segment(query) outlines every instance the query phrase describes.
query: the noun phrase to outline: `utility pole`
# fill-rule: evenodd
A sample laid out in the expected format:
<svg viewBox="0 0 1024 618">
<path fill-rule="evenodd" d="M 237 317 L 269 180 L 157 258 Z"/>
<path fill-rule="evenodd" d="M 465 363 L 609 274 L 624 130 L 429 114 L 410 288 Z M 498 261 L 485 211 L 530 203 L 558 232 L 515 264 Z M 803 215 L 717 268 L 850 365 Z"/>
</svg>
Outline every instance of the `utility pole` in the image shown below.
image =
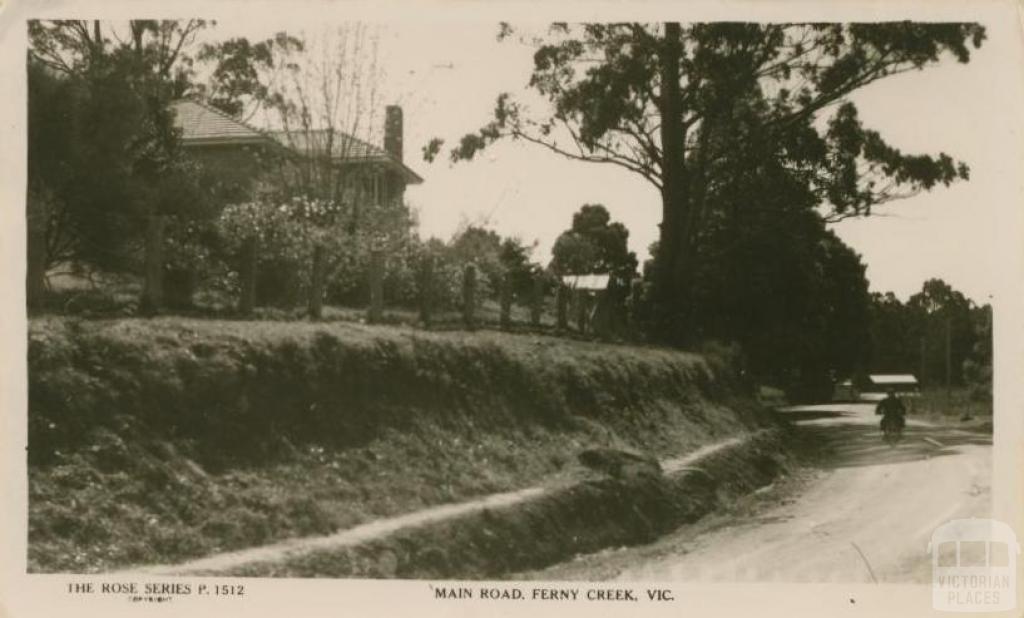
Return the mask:
<svg viewBox="0 0 1024 618">
<path fill-rule="evenodd" d="M 951 399 L 951 369 L 952 365 L 951 360 L 951 318 L 947 313 L 945 327 L 946 325 L 945 356 L 946 384 L 946 392 L 947 404 Z"/>
<path fill-rule="evenodd" d="M 926 363 L 926 335 L 922 332 L 920 340 L 920 357 L 919 380 L 923 388 L 925 383 Z"/>
</svg>

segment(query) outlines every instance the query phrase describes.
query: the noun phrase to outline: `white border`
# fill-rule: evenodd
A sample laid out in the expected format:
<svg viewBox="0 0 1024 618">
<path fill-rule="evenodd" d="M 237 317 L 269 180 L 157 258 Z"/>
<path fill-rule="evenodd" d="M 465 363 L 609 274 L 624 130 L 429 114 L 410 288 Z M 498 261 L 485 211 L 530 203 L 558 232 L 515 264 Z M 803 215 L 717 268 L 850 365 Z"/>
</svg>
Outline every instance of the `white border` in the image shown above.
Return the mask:
<svg viewBox="0 0 1024 618">
<path fill-rule="evenodd" d="M 932 21 L 980 21 L 1011 41 L 1004 54 L 1004 96 L 1021 111 L 998 147 L 1019 171 L 1024 157 L 1024 58 L 1019 8 L 1013 0 L 832 1 L 796 0 L 655 2 L 565 1 L 559 3 L 450 1 L 364 2 L 185 0 L 167 4 L 148 0 L 57 2 L 27 0 L 0 5 L 0 72 L 3 94 L 0 98 L 0 251 L 3 317 L 0 323 L 4 369 L 0 374 L 2 496 L 0 542 L 3 551 L 0 596 L 0 616 L 137 615 L 146 612 L 163 615 L 216 616 L 239 614 L 250 616 L 371 616 L 424 615 L 466 616 L 484 613 L 542 616 L 579 612 L 591 617 L 622 614 L 665 615 L 905 616 L 931 614 L 930 586 L 767 584 L 672 585 L 677 602 L 661 604 L 555 604 L 434 601 L 426 581 L 305 580 L 245 579 L 250 592 L 241 599 L 180 599 L 164 607 L 128 603 L 120 596 L 80 598 L 63 593 L 70 576 L 25 575 L 27 514 L 25 392 L 26 332 L 24 286 L 25 233 L 23 215 L 25 188 L 25 19 L 33 18 L 209 17 L 221 20 L 268 19 L 283 24 L 316 19 L 326 11 L 343 11 L 348 19 L 440 21 L 456 27 L 492 27 L 496 21 L 615 20 L 871 21 L 909 19 Z M 996 429 L 993 489 L 994 517 L 1012 524 L 1019 533 L 1024 533 L 1024 498 L 1020 474 L 1024 467 L 1024 384 L 1020 381 L 1024 347 L 1024 234 L 1024 187 L 1019 173 L 1005 177 L 998 231 L 994 243 L 1000 257 L 999 286 L 994 300 Z M 970 122 L 965 118 L 951 118 L 951 122 Z"/>
</svg>

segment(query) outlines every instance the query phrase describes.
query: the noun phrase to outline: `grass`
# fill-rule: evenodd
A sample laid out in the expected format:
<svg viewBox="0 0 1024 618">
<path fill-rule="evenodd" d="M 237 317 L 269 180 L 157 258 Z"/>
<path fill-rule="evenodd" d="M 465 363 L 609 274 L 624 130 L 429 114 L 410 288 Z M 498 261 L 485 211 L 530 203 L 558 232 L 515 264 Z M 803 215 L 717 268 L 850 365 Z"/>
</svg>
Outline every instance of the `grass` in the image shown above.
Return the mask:
<svg viewBox="0 0 1024 618">
<path fill-rule="evenodd" d="M 993 409 L 991 400 L 973 396 L 970 389 L 963 387 L 954 387 L 948 390 L 943 387 L 929 387 L 922 390 L 920 397 L 908 400 L 911 416 L 935 423 L 946 424 L 955 424 L 967 427 L 986 426 L 991 430 L 992 424 Z"/>
<path fill-rule="evenodd" d="M 32 320 L 29 331 L 29 567 L 34 572 L 92 572 L 136 564 L 176 561 L 296 536 L 327 533 L 376 518 L 526 486 L 571 473 L 577 452 L 597 446 L 625 448 L 662 456 L 683 452 L 760 425 L 759 411 L 736 394 L 741 390 L 725 359 L 654 348 L 566 340 L 533 334 L 438 332 L 351 323 L 232 321 L 184 318 L 79 320 L 51 317 Z"/>
<path fill-rule="evenodd" d="M 49 275 L 49 290 L 41 307 L 34 310 L 38 316 L 70 316 L 88 319 L 108 319 L 129 318 L 138 315 L 142 282 L 139 277 L 126 274 L 95 273 L 89 278 L 64 272 Z M 191 306 L 170 308 L 175 315 L 197 319 L 240 319 L 236 307 L 238 299 L 222 291 L 206 287 L 194 293 Z M 513 327 L 519 330 L 550 331 L 555 328 L 554 299 L 548 297 L 539 324 L 535 326 L 530 323 L 530 308 L 521 303 L 512 305 L 510 315 Z M 306 306 L 298 305 L 293 307 L 257 306 L 245 321 L 265 321 L 286 322 L 304 320 L 307 314 Z M 368 308 L 326 304 L 323 308 L 319 323 L 342 322 L 365 323 Z M 422 326 L 418 308 L 387 304 L 382 312 L 381 323 L 389 325 Z M 500 304 L 492 298 L 481 298 L 474 316 L 476 328 L 495 329 L 500 326 Z M 453 308 L 439 308 L 433 312 L 430 327 L 437 330 L 464 329 L 465 325 L 461 310 Z"/>
</svg>

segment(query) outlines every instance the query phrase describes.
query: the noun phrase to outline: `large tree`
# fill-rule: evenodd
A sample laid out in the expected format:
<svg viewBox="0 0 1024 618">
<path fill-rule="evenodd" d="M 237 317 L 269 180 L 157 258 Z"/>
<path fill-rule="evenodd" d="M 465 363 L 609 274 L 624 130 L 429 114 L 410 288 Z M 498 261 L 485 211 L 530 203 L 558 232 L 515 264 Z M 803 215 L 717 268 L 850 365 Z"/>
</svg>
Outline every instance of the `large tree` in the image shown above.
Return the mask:
<svg viewBox="0 0 1024 618">
<path fill-rule="evenodd" d="M 867 283 L 861 258 L 829 231 L 816 210 L 817 199 L 798 173 L 776 156 L 779 146 L 758 123 L 764 99 L 753 94 L 736 107 L 728 123 L 707 124 L 703 147 L 709 176 L 730 181 L 709 183 L 703 190 L 704 225 L 695 239 L 695 261 L 691 266 L 693 282 L 688 327 L 695 337 L 740 341 L 746 351 L 750 369 L 764 380 L 786 385 L 794 397 L 821 397 L 829 394 L 831 373 L 848 376 L 863 364 L 867 349 Z M 728 170 L 743 170 L 742 174 L 728 174 Z"/>
<path fill-rule="evenodd" d="M 617 165 L 641 176 L 660 190 L 662 213 L 654 287 L 659 337 L 678 342 L 686 339 L 693 306 L 692 289 L 701 235 L 709 223 L 708 188 L 733 181 L 747 170 L 718 164 L 710 146 L 717 127 L 730 124 L 738 111 L 751 112 L 751 101 L 757 102 L 750 128 L 775 147 L 769 154 L 826 209 L 826 221 L 870 214 L 877 205 L 968 176 L 967 166 L 946 155 L 908 155 L 887 144 L 879 134 L 863 126 L 849 95 L 876 81 L 933 64 L 948 55 L 963 63 L 985 38 L 984 28 L 976 24 L 879 23 L 875 24 L 817 24 L 672 23 L 554 24 L 544 35 L 526 39 L 536 47 L 529 87 L 547 103 L 538 114 L 505 92 L 498 97 L 494 120 L 477 133 L 465 136 L 450 154 L 455 160 L 472 158 L 479 149 L 501 138 L 521 139 L 576 160 Z M 503 24 L 500 37 L 510 36 L 512 29 Z"/>
<path fill-rule="evenodd" d="M 40 157 L 30 154 L 28 216 L 36 221 L 29 243 L 39 245 L 38 239 L 64 237 L 63 243 L 46 242 L 47 248 L 64 247 L 66 251 L 50 252 L 42 264 L 68 258 L 103 268 L 125 268 L 125 250 L 144 245 L 146 275 L 142 303 L 146 309 L 155 309 L 161 302 L 163 216 L 180 212 L 196 204 L 195 194 L 187 190 L 192 176 L 181 153 L 167 102 L 182 93 L 188 71 L 181 49 L 207 24 L 199 19 L 186 22 L 134 20 L 113 31 L 109 23 L 81 21 L 30 22 L 29 76 L 30 80 L 30 149 L 49 158 L 49 165 L 33 165 Z M 53 128 L 65 132 L 66 142 L 45 136 L 46 108 L 64 104 L 53 99 L 62 89 L 72 105 Z M 46 267 L 30 270 L 29 289 L 37 289 Z M 55 169 L 63 169 L 63 178 L 55 178 Z M 45 84 L 60 84 L 55 91 Z"/>
<path fill-rule="evenodd" d="M 558 237 L 552 249 L 553 258 L 550 265 L 553 271 L 559 274 L 584 274 L 593 273 L 612 274 L 620 280 L 620 284 L 627 285 L 635 275 L 637 264 L 636 255 L 628 249 L 629 230 L 621 223 L 611 221 L 610 212 L 601 204 L 585 204 L 573 216 L 571 227 Z"/>
<path fill-rule="evenodd" d="M 911 296 L 907 303 L 907 309 L 918 319 L 921 351 L 920 364 L 920 378 L 927 383 L 961 384 L 963 380 L 962 370 L 964 362 L 971 354 L 977 340 L 974 321 L 971 316 L 975 306 L 968 298 L 941 279 L 930 279 L 923 284 L 921 291 Z"/>
</svg>

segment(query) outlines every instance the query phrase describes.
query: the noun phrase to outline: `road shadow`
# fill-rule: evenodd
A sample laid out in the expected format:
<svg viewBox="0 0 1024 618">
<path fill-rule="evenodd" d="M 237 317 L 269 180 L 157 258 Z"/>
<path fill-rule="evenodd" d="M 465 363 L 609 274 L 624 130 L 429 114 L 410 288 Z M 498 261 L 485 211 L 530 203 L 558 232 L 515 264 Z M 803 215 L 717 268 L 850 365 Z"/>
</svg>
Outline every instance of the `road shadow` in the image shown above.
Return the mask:
<svg viewBox="0 0 1024 618">
<path fill-rule="evenodd" d="M 992 435 L 984 432 L 966 431 L 952 427 L 911 425 L 906 428 L 901 442 L 893 446 L 885 443 L 878 425 L 846 423 L 823 425 L 804 425 L 797 429 L 808 440 L 829 455 L 819 462 L 826 468 L 835 468 L 903 463 L 957 454 L 963 447 L 973 445 L 992 446 Z"/>
<path fill-rule="evenodd" d="M 855 416 L 851 412 L 839 409 L 800 409 L 798 410 L 793 410 L 777 411 L 776 414 L 784 420 L 796 423 L 822 419 L 848 417 Z"/>
</svg>

